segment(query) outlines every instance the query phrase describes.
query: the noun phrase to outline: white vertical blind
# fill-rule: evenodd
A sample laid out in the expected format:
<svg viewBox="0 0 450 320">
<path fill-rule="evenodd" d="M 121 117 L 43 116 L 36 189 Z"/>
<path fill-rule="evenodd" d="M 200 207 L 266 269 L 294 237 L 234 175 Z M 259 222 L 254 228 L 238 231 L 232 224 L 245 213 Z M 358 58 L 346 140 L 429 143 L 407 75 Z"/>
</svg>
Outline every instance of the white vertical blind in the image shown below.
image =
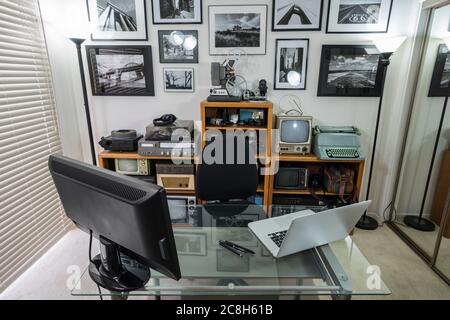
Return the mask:
<svg viewBox="0 0 450 320">
<path fill-rule="evenodd" d="M 0 0 L 0 7 L 0 293 L 57 240 L 64 234 L 70 222 L 65 216 L 47 167 L 48 155 L 61 152 L 61 143 L 59 137 L 49 64 L 37 0 Z"/>
</svg>

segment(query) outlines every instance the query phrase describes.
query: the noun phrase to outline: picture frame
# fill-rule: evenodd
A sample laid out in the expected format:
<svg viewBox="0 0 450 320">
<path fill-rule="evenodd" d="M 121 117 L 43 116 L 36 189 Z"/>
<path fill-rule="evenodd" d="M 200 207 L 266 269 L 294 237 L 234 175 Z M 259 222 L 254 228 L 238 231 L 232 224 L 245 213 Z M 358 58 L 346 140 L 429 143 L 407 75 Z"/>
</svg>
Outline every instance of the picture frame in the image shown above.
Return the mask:
<svg viewBox="0 0 450 320">
<path fill-rule="evenodd" d="M 174 0 L 152 0 L 152 11 L 153 23 L 154 25 L 173 24 L 203 24 L 203 8 L 202 0 L 177 0 L 178 9 L 174 7 Z"/>
<path fill-rule="evenodd" d="M 439 44 L 438 52 L 434 68 L 428 96 L 431 97 L 445 97 L 450 95 L 450 87 L 449 83 L 450 77 L 450 50 L 448 49 L 446 44 Z"/>
<path fill-rule="evenodd" d="M 91 35 L 91 39 L 97 41 L 121 41 L 125 40 L 140 41 L 148 41 L 148 35 L 146 5 L 146 0 L 86 0 L 86 4 L 88 13 L 88 19 L 92 24 L 97 26 L 96 30 Z M 119 16 L 119 20 L 114 19 Z"/>
<path fill-rule="evenodd" d="M 197 44 L 193 50 L 188 50 L 184 44 L 178 45 L 172 41 L 171 41 L 170 37 L 173 32 L 177 32 L 177 30 L 159 30 L 158 35 L 159 47 L 160 63 L 170 63 L 174 64 L 179 63 L 198 63 L 199 59 L 198 48 L 198 30 L 185 30 L 179 31 L 185 39 L 189 37 L 195 37 Z"/>
<path fill-rule="evenodd" d="M 392 10 L 394 0 L 330 0 L 329 4 L 327 20 L 327 26 L 326 33 L 333 33 L 342 34 L 345 33 L 387 33 L 389 28 L 390 21 Z"/>
<path fill-rule="evenodd" d="M 248 55 L 266 55 L 267 29 L 267 5 L 237 5 L 233 6 L 227 5 L 212 5 L 208 7 L 209 17 L 209 43 L 210 55 L 228 55 L 232 50 L 237 49 L 243 50 Z"/>
<path fill-rule="evenodd" d="M 195 82 L 194 73 L 194 68 L 163 68 L 163 76 L 164 92 L 180 92 L 178 93 L 186 92 L 195 92 L 195 88 L 194 86 Z"/>
<path fill-rule="evenodd" d="M 95 96 L 155 96 L 154 84 L 152 54 L 151 46 L 103 46 L 91 45 L 86 47 L 86 53 L 90 74 L 92 93 Z"/>
<path fill-rule="evenodd" d="M 177 249 L 178 255 L 197 256 L 207 256 L 207 234 L 199 232 L 174 232 L 174 237 Z"/>
<path fill-rule="evenodd" d="M 289 31 L 320 31 L 322 27 L 323 8 L 324 0 L 318 0 L 314 1 L 306 0 L 273 0 L 272 13 L 272 32 Z"/>
<path fill-rule="evenodd" d="M 248 273 L 250 270 L 250 259 L 249 255 L 245 255 L 241 257 L 236 255 L 233 253 L 225 249 L 216 249 L 216 269 L 218 272 L 235 273 Z"/>
<path fill-rule="evenodd" d="M 321 64 L 319 76 L 318 96 L 335 96 L 358 97 L 381 97 L 383 77 L 383 70 L 380 59 L 380 54 L 374 45 L 324 45 L 322 49 Z"/>
<path fill-rule="evenodd" d="M 307 67 L 309 55 L 309 39 L 276 39 L 276 46 L 275 68 L 274 83 L 274 90 L 306 90 L 307 71 Z M 288 76 L 290 76 L 290 72 L 296 72 L 299 74 L 298 85 L 293 85 L 289 83 Z"/>
</svg>

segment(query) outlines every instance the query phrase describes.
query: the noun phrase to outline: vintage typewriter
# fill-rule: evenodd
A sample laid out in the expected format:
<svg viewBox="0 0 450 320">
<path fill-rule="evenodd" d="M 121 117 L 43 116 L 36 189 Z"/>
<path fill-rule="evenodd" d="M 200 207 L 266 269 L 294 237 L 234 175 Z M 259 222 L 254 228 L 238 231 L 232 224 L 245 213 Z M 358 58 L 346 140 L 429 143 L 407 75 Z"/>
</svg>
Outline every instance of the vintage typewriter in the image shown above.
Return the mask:
<svg viewBox="0 0 450 320">
<path fill-rule="evenodd" d="M 322 160 L 364 160 L 365 158 L 361 149 L 360 138 L 361 132 L 355 127 L 336 127 L 318 126 L 314 128 L 315 142 L 314 146 L 315 154 Z"/>
</svg>

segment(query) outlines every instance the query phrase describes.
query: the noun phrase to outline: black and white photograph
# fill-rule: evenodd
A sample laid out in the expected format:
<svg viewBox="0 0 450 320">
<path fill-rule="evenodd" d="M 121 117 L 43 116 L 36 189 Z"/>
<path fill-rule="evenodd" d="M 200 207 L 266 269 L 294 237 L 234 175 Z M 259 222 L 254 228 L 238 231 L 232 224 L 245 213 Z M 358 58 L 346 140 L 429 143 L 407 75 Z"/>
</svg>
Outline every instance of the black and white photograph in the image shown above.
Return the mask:
<svg viewBox="0 0 450 320">
<path fill-rule="evenodd" d="M 163 72 L 164 76 L 164 90 L 167 92 L 194 92 L 194 68 L 164 68 Z"/>
<path fill-rule="evenodd" d="M 185 232 L 174 232 L 174 236 L 178 255 L 201 256 L 207 256 L 207 234 L 203 233 Z"/>
<path fill-rule="evenodd" d="M 392 8 L 393 0 L 330 0 L 327 27 L 327 33 L 384 33 L 388 32 L 389 25 Z"/>
<path fill-rule="evenodd" d="M 153 24 L 202 24 L 202 0 L 152 0 L 153 14 Z"/>
<path fill-rule="evenodd" d="M 247 55 L 266 54 L 267 6 L 262 5 L 260 6 L 209 6 L 210 55 L 226 55 L 232 50 L 238 48 L 244 50 Z"/>
<path fill-rule="evenodd" d="M 128 40 L 143 41 L 148 40 L 147 32 L 146 9 L 146 0 L 88 0 L 88 13 L 90 21 L 96 26 L 91 36 L 93 40 Z"/>
<path fill-rule="evenodd" d="M 151 46 L 86 46 L 87 55 L 89 66 L 93 96 L 154 96 L 154 87 Z"/>
<path fill-rule="evenodd" d="M 276 63 L 274 83 L 274 90 L 305 90 L 306 88 L 307 63 L 308 59 L 309 43 L 309 39 L 278 39 L 276 42 Z"/>
<path fill-rule="evenodd" d="M 159 40 L 160 62 L 163 63 L 198 63 L 198 31 L 194 30 L 184 30 L 180 31 L 174 30 L 160 30 L 158 33 Z"/>
<path fill-rule="evenodd" d="M 272 31 L 320 31 L 321 29 L 322 22 L 323 0 L 273 0 L 273 12 Z"/>
<path fill-rule="evenodd" d="M 441 44 L 438 49 L 438 53 L 434 69 L 431 83 L 429 93 L 429 97 L 445 97 L 449 95 L 450 91 L 449 80 L 450 82 L 450 52 L 445 44 Z"/>
<path fill-rule="evenodd" d="M 342 46 L 323 46 L 318 95 L 321 96 L 364 96 L 377 97 L 381 95 L 382 72 L 382 68 L 379 67 L 380 57 L 374 46 L 354 46 L 344 45 Z"/>
</svg>

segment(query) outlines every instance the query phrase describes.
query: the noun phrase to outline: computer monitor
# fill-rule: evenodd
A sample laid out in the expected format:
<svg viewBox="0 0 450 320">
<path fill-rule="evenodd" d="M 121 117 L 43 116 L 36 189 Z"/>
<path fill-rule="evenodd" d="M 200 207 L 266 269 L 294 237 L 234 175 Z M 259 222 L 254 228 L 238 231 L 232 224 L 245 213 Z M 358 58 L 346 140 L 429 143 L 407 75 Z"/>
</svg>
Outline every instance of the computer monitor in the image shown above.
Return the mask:
<svg viewBox="0 0 450 320">
<path fill-rule="evenodd" d="M 91 260 L 89 270 L 91 278 L 100 286 L 111 291 L 126 292 L 142 288 L 150 280 L 150 268 L 154 269 L 171 278 L 179 280 L 181 276 L 165 190 L 161 187 L 74 160 L 58 155 L 52 155 L 49 159 L 49 168 L 66 214 L 77 226 L 99 238 L 100 242 L 100 254 Z"/>
</svg>

